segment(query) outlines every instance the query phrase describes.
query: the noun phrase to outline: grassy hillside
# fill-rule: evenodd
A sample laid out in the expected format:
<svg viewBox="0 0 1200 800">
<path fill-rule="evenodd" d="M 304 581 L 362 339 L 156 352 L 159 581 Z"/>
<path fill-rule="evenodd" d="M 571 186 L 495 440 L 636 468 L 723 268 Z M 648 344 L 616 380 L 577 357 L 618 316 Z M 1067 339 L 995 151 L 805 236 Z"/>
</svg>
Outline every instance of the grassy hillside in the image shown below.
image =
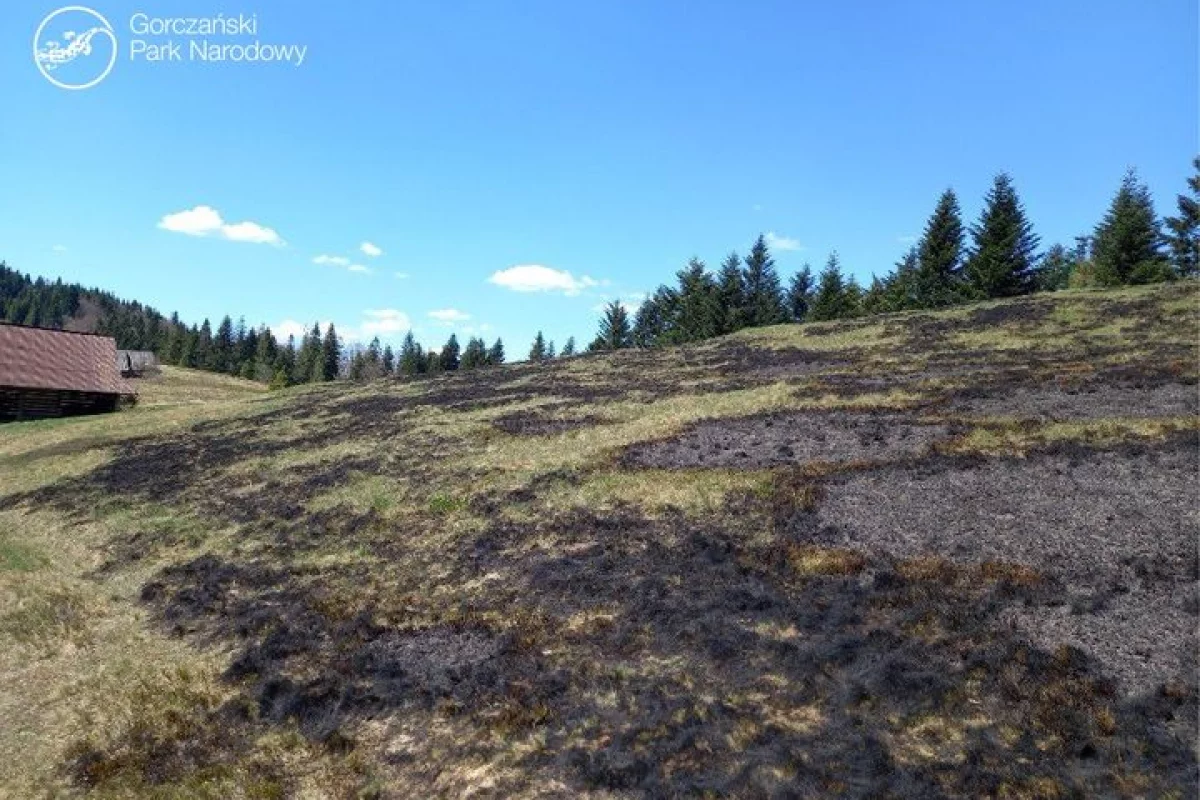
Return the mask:
<svg viewBox="0 0 1200 800">
<path fill-rule="evenodd" d="M 1183 283 L 1122 291 L 1064 293 L 929 313 L 753 330 L 692 348 L 583 357 L 409 383 L 387 382 L 263 393 L 239 382 L 169 370 L 134 410 L 110 416 L 0 426 L 0 720 L 0 794 L 192 797 L 660 796 L 674 793 L 749 796 L 1195 796 L 1197 729 L 1197 284 Z"/>
</svg>

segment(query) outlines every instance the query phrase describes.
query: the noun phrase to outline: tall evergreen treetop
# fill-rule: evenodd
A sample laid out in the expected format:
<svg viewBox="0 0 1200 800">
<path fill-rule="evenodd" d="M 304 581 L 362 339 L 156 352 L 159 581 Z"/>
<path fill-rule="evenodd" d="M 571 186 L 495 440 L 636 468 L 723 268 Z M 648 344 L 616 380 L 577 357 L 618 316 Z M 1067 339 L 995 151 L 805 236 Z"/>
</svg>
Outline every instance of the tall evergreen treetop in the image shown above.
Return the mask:
<svg viewBox="0 0 1200 800">
<path fill-rule="evenodd" d="M 506 356 L 504 346 L 501 339 L 497 338 L 491 347 L 488 352 L 488 364 L 494 366 L 502 365 L 505 361 Z"/>
<path fill-rule="evenodd" d="M 699 341 L 719 335 L 722 327 L 722 315 L 717 292 L 717 285 L 707 272 L 704 263 L 693 257 L 685 269 L 677 274 L 679 287 L 672 329 L 666 336 L 669 341 L 678 343 Z"/>
<path fill-rule="evenodd" d="M 1093 241 L 1093 257 L 1097 281 L 1103 285 L 1113 285 L 1150 282 L 1162 279 L 1167 268 L 1167 262 L 1161 251 L 1162 235 L 1149 190 L 1138 178 L 1135 171 L 1130 169 L 1123 178 L 1122 183 L 1101 223 L 1096 228 Z"/>
<path fill-rule="evenodd" d="M 857 302 L 857 288 L 851 289 L 841 272 L 840 261 L 837 253 L 832 253 L 819 276 L 817 285 L 807 317 L 813 321 L 835 320 L 853 315 Z"/>
<path fill-rule="evenodd" d="M 460 364 L 460 368 L 464 370 L 469 370 L 486 366 L 488 353 L 487 346 L 482 338 L 475 337 L 471 337 L 468 342 L 462 353 Z"/>
<path fill-rule="evenodd" d="M 787 320 L 780 282 L 773 259 L 763 235 L 759 235 L 745 260 L 743 279 L 748 320 L 748 325 L 759 326 L 776 324 Z"/>
<path fill-rule="evenodd" d="M 576 355 L 576 342 L 574 336 L 569 336 L 564 345 L 561 352 L 561 357 L 568 357 Z"/>
<path fill-rule="evenodd" d="M 916 301 L 922 307 L 936 308 L 953 304 L 961 300 L 961 269 L 964 239 L 964 232 L 958 200 L 952 189 L 947 189 L 941 196 L 917 247 L 917 271 L 914 277 L 914 293 Z"/>
<path fill-rule="evenodd" d="M 791 279 L 786 296 L 787 309 L 793 322 L 801 322 L 805 320 L 811 302 L 814 285 L 814 278 L 810 265 L 806 263 Z"/>
<path fill-rule="evenodd" d="M 741 266 L 741 258 L 735 253 L 730 253 L 723 262 L 716 278 L 718 303 L 722 313 L 722 334 L 732 333 L 746 325 L 746 295 Z"/>
<path fill-rule="evenodd" d="M 446 343 L 443 347 L 437 360 L 440 370 L 445 372 L 458 370 L 460 363 L 460 347 L 456 335 L 452 333 Z"/>
<path fill-rule="evenodd" d="M 408 331 L 402 341 L 398 366 L 398 370 L 403 376 L 411 377 L 419 374 L 424 370 L 425 362 L 425 357 L 412 332 Z"/>
<path fill-rule="evenodd" d="M 1192 161 L 1195 172 L 1187 181 L 1190 195 L 1177 195 L 1178 216 L 1167 218 L 1166 224 L 1169 231 L 1168 238 L 1174 265 L 1179 274 L 1183 276 L 1192 276 L 1200 274 L 1200 155 Z"/>
<path fill-rule="evenodd" d="M 545 339 L 543 333 L 539 329 L 531 346 L 528 358 L 533 362 L 541 362 L 546 360 L 547 352 Z"/>
<path fill-rule="evenodd" d="M 322 343 L 319 363 L 321 368 L 321 379 L 325 381 L 335 380 L 338 376 L 341 360 L 341 344 L 336 332 L 334 325 L 330 322 Z"/>
<path fill-rule="evenodd" d="M 973 246 L 964 268 L 965 275 L 975 295 L 982 298 L 1012 297 L 1032 291 L 1039 239 L 1034 233 L 1010 177 L 1002 172 L 995 179 L 985 198 L 985 206 L 978 223 L 971 228 Z"/>
<path fill-rule="evenodd" d="M 228 373 L 233 371 L 235 346 L 233 321 L 227 314 L 222 320 L 212 341 L 212 345 L 209 356 L 208 368 L 214 371 Z"/>
<path fill-rule="evenodd" d="M 665 343 L 675 326 L 675 322 L 678 315 L 679 297 L 675 290 L 667 286 L 660 286 L 653 294 L 642 302 L 635 315 L 631 336 L 632 345 L 643 348 L 651 348 Z"/>
<path fill-rule="evenodd" d="M 605 307 L 595 341 L 591 345 L 591 350 L 614 350 L 632 347 L 632 330 L 627 311 L 619 301 L 614 300 Z"/>
</svg>

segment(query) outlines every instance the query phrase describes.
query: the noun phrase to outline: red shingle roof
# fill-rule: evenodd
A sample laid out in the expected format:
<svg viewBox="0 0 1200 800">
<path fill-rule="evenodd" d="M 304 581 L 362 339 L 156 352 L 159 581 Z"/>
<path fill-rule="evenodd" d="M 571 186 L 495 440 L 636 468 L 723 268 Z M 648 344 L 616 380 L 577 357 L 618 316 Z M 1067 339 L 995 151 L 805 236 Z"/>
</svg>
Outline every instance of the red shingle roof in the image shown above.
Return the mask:
<svg viewBox="0 0 1200 800">
<path fill-rule="evenodd" d="M 0 324 L 0 387 L 31 388 L 132 395 L 136 393 L 131 384 L 121 379 L 117 370 L 115 340 L 110 337 L 12 325 Z"/>
</svg>

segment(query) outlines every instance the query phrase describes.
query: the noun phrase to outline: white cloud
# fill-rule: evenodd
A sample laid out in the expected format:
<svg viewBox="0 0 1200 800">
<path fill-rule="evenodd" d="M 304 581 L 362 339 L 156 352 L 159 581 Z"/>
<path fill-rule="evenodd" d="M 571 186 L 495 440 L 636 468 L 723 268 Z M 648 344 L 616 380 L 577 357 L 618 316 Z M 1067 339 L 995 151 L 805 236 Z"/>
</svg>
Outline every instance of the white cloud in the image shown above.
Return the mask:
<svg viewBox="0 0 1200 800">
<path fill-rule="evenodd" d="M 410 277 L 410 273 L 400 272 L 395 272 L 393 276 L 397 279 L 406 279 Z"/>
<path fill-rule="evenodd" d="M 768 231 L 764 237 L 767 244 L 772 250 L 781 251 L 798 251 L 804 249 L 799 240 L 785 236 L 777 234 L 773 231 Z"/>
<path fill-rule="evenodd" d="M 350 272 L 368 274 L 372 273 L 371 269 L 361 264 L 353 263 L 349 258 L 324 254 L 313 257 L 313 264 L 334 266 L 343 268 Z"/>
<path fill-rule="evenodd" d="M 222 227 L 222 233 L 224 237 L 232 241 L 240 241 L 254 243 L 279 245 L 283 242 L 274 230 L 250 221 L 245 221 L 234 224 L 227 224 Z"/>
<path fill-rule="evenodd" d="M 369 257 L 378 257 L 382 255 L 384 251 L 376 245 L 368 241 L 364 241 L 360 246 L 361 252 Z"/>
<path fill-rule="evenodd" d="M 645 293 L 634 293 L 619 299 L 621 306 L 625 308 L 626 312 L 631 315 L 636 314 L 646 298 Z M 604 301 L 593 306 L 592 310 L 597 313 L 603 313 L 608 305 L 611 303 L 613 298 L 605 298 Z"/>
<path fill-rule="evenodd" d="M 364 337 L 371 336 L 393 334 L 406 331 L 412 327 L 408 315 L 401 311 L 393 309 L 364 310 L 364 320 L 360 327 Z"/>
<path fill-rule="evenodd" d="M 52 246 L 52 251 L 59 254 L 67 252 L 67 247 L 60 244 L 56 244 Z"/>
<path fill-rule="evenodd" d="M 275 230 L 252 221 L 245 221 L 234 223 L 226 223 L 216 209 L 206 205 L 199 205 L 191 209 L 164 215 L 158 223 L 160 229 L 198 237 L 215 236 L 228 240 L 281 246 L 285 243 Z"/>
<path fill-rule="evenodd" d="M 576 278 L 569 272 L 564 270 L 556 270 L 542 265 L 528 264 L 514 266 L 496 272 L 487 280 L 491 283 L 517 292 L 561 292 L 567 295 L 577 295 L 584 289 L 600 285 L 599 282 L 587 276 Z"/>
<path fill-rule="evenodd" d="M 427 316 L 443 324 L 452 324 L 458 322 L 464 322 L 471 319 L 470 315 L 457 309 L 449 308 L 430 311 Z"/>
<path fill-rule="evenodd" d="M 277 340 L 282 343 L 286 343 L 289 336 L 295 336 L 298 341 L 302 338 L 309 328 L 301 323 L 291 319 L 287 319 L 275 325 L 271 326 L 271 330 Z"/>
</svg>

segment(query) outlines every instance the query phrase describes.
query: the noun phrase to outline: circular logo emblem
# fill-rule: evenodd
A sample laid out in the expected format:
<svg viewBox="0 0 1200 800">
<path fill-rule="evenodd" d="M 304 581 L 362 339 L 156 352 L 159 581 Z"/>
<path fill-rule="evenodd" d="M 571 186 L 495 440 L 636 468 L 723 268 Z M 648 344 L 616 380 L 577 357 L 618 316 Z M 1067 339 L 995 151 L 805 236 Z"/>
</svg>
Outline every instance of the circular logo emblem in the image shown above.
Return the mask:
<svg viewBox="0 0 1200 800">
<path fill-rule="evenodd" d="M 43 19 L 34 34 L 33 45 L 34 61 L 39 71 L 51 83 L 66 90 L 83 90 L 99 84 L 111 71 L 116 62 L 118 47 L 114 29 L 101 14 L 84 6 L 67 6 L 52 12 Z"/>
</svg>

